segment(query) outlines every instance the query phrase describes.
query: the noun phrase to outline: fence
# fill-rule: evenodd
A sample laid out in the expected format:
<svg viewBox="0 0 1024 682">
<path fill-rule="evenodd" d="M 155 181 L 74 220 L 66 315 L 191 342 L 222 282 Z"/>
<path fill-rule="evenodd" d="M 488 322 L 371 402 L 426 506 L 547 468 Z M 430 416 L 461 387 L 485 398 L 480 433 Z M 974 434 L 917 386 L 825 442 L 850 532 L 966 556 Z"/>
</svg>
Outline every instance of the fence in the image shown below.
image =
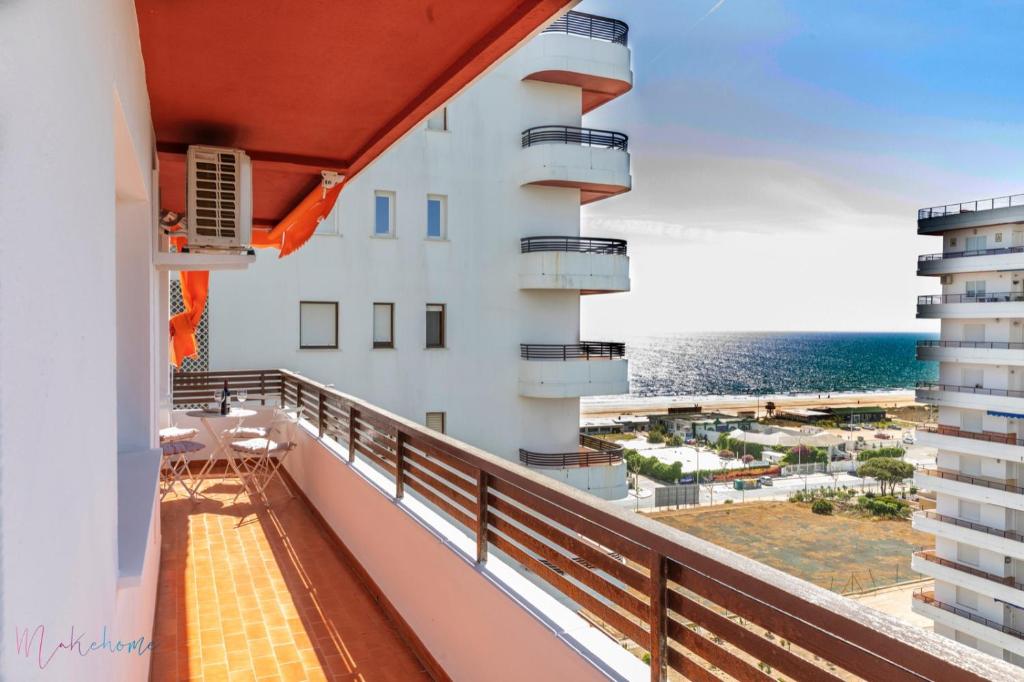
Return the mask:
<svg viewBox="0 0 1024 682">
<path fill-rule="evenodd" d="M 658 487 L 654 489 L 654 507 L 657 508 L 674 506 L 674 507 L 695 505 L 699 504 L 699 489 L 701 487 L 697 484 L 682 485 Z"/>
</svg>

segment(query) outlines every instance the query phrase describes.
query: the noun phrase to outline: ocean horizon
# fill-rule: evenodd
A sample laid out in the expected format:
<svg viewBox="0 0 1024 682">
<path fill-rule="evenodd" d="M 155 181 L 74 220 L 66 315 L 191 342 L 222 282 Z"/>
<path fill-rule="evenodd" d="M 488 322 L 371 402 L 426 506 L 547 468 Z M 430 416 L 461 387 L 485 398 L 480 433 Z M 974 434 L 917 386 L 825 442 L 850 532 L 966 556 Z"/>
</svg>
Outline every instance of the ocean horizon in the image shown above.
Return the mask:
<svg viewBox="0 0 1024 682">
<path fill-rule="evenodd" d="M 938 363 L 916 360 L 917 340 L 938 338 L 938 334 L 917 332 L 696 332 L 681 334 L 627 338 L 627 349 L 630 360 L 630 397 L 764 396 L 806 395 L 897 391 L 911 389 L 920 381 L 935 381 L 938 375 Z"/>
</svg>

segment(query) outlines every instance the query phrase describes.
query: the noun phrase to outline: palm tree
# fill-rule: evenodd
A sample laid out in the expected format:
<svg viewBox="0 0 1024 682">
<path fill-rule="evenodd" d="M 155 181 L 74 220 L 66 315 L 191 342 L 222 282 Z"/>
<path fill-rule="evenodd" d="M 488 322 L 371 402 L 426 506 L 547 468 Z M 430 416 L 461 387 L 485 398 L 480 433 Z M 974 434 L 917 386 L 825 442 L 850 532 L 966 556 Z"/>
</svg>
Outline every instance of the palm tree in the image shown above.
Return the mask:
<svg viewBox="0 0 1024 682">
<path fill-rule="evenodd" d="M 773 417 L 776 409 L 776 404 L 772 401 L 768 401 L 765 405 L 765 409 L 766 413 L 769 418 Z"/>
</svg>

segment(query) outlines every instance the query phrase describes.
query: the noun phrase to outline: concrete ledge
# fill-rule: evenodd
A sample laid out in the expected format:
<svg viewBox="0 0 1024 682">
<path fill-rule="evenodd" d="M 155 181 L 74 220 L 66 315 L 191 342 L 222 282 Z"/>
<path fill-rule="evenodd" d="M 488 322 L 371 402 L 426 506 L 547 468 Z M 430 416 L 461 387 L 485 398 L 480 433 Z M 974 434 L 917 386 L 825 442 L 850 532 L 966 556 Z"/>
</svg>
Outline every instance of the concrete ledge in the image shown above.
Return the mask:
<svg viewBox="0 0 1024 682">
<path fill-rule="evenodd" d="M 117 531 L 118 565 L 118 587 L 139 586 L 144 570 L 146 557 L 151 545 L 151 538 L 154 521 L 159 524 L 158 501 L 158 487 L 162 453 L 161 449 L 150 449 L 137 452 L 119 453 L 117 461 L 118 527 Z"/>
</svg>

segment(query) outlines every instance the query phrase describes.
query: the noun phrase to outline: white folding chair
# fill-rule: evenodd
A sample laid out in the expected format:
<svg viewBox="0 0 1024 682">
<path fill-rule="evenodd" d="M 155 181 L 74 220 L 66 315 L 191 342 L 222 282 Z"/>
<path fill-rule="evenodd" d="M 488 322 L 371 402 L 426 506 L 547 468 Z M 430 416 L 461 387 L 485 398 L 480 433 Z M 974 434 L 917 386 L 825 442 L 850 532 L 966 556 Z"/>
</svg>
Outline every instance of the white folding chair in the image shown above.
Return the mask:
<svg viewBox="0 0 1024 682">
<path fill-rule="evenodd" d="M 202 451 L 206 447 L 202 443 L 188 440 L 172 440 L 161 444 L 162 456 L 160 479 L 161 489 L 160 499 L 162 500 L 173 488 L 175 483 L 181 483 L 191 499 L 195 499 L 195 488 L 189 485 L 191 474 L 189 466 L 189 455 Z"/>
<path fill-rule="evenodd" d="M 280 469 L 289 453 L 298 446 L 295 440 L 295 430 L 301 414 L 301 409 L 278 409 L 273 420 L 267 428 L 264 436 L 234 441 L 229 446 L 238 456 L 238 463 L 242 472 L 243 486 L 251 497 L 258 496 L 262 497 L 267 507 L 271 505 L 265 491 L 275 476 L 293 498 L 293 493 L 280 474 Z"/>
</svg>

